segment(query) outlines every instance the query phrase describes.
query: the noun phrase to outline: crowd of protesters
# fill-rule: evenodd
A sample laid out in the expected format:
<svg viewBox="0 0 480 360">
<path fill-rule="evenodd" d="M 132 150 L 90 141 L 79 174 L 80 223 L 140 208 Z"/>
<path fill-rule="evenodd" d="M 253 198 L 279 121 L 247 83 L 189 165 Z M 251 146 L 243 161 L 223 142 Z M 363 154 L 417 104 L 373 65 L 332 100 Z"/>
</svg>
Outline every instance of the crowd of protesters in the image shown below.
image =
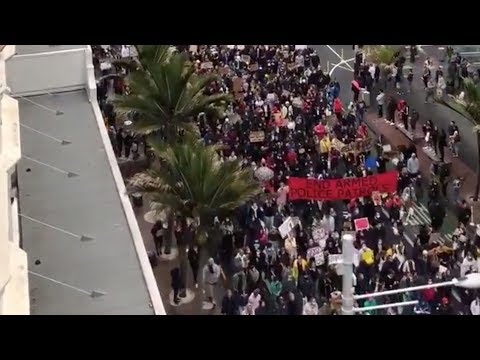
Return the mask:
<svg viewBox="0 0 480 360">
<path fill-rule="evenodd" d="M 221 79 L 211 84 L 206 91 L 211 94 L 225 92 L 232 94 L 235 99 L 224 119 L 212 119 L 200 113 L 197 125 L 205 144 L 222 144 L 221 161 L 240 160 L 262 182 L 265 193 L 256 200 L 238 209 L 232 218 L 215 219 L 215 225 L 222 238 L 217 257 L 210 259 L 201 272 L 207 300 L 215 306 L 217 285 L 224 276 L 226 291 L 219 308 L 221 313 L 227 315 L 313 315 L 341 313 L 342 264 L 337 261 L 341 248 L 342 232 L 354 230 L 354 219 L 367 217 L 371 228 L 356 233 L 356 252 L 354 284 L 356 294 L 365 294 L 452 279 L 459 263 L 461 276 L 478 270 L 477 255 L 478 237 L 473 240 L 467 233 L 466 228 L 470 216 L 468 207 L 459 199 L 463 209 L 451 244 L 441 244 L 435 235 L 441 228 L 445 214 L 443 182 L 448 175 L 441 165 L 431 183 L 425 187 L 419 179 L 419 163 L 414 146 L 396 151 L 387 148 L 382 136 L 373 140 L 363 120 L 368 106 L 360 95 L 364 88 L 380 87 L 378 66 L 357 58 L 355 79 L 351 89 L 340 89 L 340 84 L 323 71 L 320 58 L 313 49 L 291 45 L 225 46 L 195 45 L 178 49 L 188 53 L 198 72 L 217 72 Z M 341 201 L 289 201 L 288 177 L 327 179 L 365 176 L 384 172 L 395 168 L 399 174 L 397 192 Z M 391 303 L 413 299 L 419 300 L 418 306 L 371 311 L 366 314 L 454 314 L 452 291 L 449 287 L 362 300 L 356 306 L 374 306 L 378 302 Z M 420 227 L 413 246 L 408 250 L 403 234 L 413 210 L 412 204 L 424 196 L 428 197 L 431 222 Z M 411 125 L 414 114 L 406 113 L 407 104 L 400 105 L 394 98 L 381 92 L 379 115 L 385 110 L 387 119 L 404 116 Z M 463 291 L 460 295 L 464 313 L 480 314 L 478 294 L 472 291 Z M 195 281 L 200 280 L 197 248 L 189 250 L 189 258 Z M 345 92 L 352 90 L 355 97 L 346 105 L 338 98 L 341 90 Z"/>
</svg>

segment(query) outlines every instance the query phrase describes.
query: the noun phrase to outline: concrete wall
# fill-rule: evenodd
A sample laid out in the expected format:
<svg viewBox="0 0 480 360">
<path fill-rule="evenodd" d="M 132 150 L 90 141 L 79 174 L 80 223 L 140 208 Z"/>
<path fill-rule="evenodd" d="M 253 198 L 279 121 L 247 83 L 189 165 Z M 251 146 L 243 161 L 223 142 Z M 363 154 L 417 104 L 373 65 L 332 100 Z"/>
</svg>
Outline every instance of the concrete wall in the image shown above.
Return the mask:
<svg viewBox="0 0 480 360">
<path fill-rule="evenodd" d="M 86 60 L 86 48 L 32 54 L 16 55 L 7 61 L 6 81 L 14 96 L 25 96 L 68 91 L 84 88 L 87 81 L 85 66 Z"/>
<path fill-rule="evenodd" d="M 7 94 L 5 61 L 15 54 L 15 46 L 7 45 L 0 53 L 0 182 L 0 315 L 11 314 L 25 315 L 30 313 L 28 286 L 28 278 L 27 255 L 19 246 L 18 206 L 15 191 L 11 191 L 11 177 L 15 170 L 16 164 L 21 157 L 18 102 Z M 11 197 L 15 197 L 12 204 Z"/>
</svg>

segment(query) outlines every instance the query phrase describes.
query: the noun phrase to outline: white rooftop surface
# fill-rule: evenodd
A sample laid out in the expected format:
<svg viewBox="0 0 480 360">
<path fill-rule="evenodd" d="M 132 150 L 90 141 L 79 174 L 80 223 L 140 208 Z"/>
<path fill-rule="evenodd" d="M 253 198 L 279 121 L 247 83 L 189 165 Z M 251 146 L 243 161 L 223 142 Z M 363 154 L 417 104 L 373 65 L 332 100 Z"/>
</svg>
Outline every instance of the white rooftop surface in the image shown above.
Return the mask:
<svg viewBox="0 0 480 360">
<path fill-rule="evenodd" d="M 23 158 L 18 165 L 20 213 L 31 218 L 21 217 L 21 230 L 23 245 L 28 254 L 30 270 L 42 276 L 30 275 L 31 314 L 109 315 L 114 314 L 153 315 L 149 294 L 132 238 L 91 105 L 88 101 L 85 90 L 71 92 L 30 97 L 26 99 L 19 98 L 20 122 L 30 128 L 21 127 L 21 141 Z M 64 145 L 38 132 L 44 133 L 54 138 L 71 141 L 70 145 Z M 90 297 L 90 291 L 98 291 L 106 294 L 99 297 Z M 93 237 L 92 241 L 80 241 L 81 234 Z M 77 173 L 77 177 L 68 177 L 63 171 Z M 65 113 L 57 116 L 54 111 L 58 109 Z M 49 165 L 53 168 L 32 161 L 32 159 Z M 49 111 L 37 104 L 53 110 Z"/>
</svg>

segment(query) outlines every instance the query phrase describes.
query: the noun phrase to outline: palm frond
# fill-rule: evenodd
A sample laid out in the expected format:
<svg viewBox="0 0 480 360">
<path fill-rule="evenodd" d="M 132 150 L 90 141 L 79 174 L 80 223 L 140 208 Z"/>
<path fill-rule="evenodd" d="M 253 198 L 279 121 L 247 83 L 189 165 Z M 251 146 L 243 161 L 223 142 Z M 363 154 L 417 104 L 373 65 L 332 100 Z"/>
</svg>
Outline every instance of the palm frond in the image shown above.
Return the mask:
<svg viewBox="0 0 480 360">
<path fill-rule="evenodd" d="M 217 152 L 218 146 L 206 146 L 196 139 L 186 139 L 181 143 L 177 143 L 166 146 L 158 142 L 152 143 L 152 149 L 162 161 L 162 171 L 136 176 L 128 183 L 140 191 L 153 191 L 157 188 L 158 196 L 155 200 L 173 211 L 186 217 L 199 218 L 210 218 L 222 212 L 232 210 L 252 199 L 261 192 L 259 184 L 252 176 L 250 171 L 242 168 L 238 161 L 228 162 L 220 162 Z M 151 177 L 157 178 L 154 182 Z"/>
<path fill-rule="evenodd" d="M 233 99 L 230 95 L 226 94 L 205 95 L 205 89 L 214 81 L 218 79 L 217 75 L 197 75 L 194 68 L 184 53 L 171 53 L 168 46 L 154 45 L 138 45 L 140 68 L 130 73 L 128 79 L 131 94 L 115 98 L 114 105 L 119 114 L 135 113 L 134 127 L 135 131 L 142 134 L 156 133 L 161 131 L 168 141 L 175 141 L 180 130 L 194 134 L 198 133 L 196 127 L 192 125 L 198 114 L 202 112 L 217 117 L 222 117 L 227 106 Z"/>
</svg>

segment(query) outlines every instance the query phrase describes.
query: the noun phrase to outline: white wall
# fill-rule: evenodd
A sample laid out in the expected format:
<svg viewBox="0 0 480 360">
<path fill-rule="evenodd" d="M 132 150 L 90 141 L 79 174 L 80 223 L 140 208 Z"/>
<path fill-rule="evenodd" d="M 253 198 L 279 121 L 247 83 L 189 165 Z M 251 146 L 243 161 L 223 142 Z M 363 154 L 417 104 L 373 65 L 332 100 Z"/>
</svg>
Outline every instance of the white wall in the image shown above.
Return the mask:
<svg viewBox="0 0 480 360">
<path fill-rule="evenodd" d="M 30 313 L 28 286 L 27 259 L 26 253 L 19 246 L 18 206 L 16 202 L 11 206 L 11 175 L 15 168 L 16 163 L 21 159 L 18 101 L 3 92 L 6 90 L 6 70 L 5 61 L 15 54 L 15 45 L 7 45 L 0 53 L 0 183 L 0 315 L 13 314 L 25 315 Z"/>
<path fill-rule="evenodd" d="M 84 49 L 76 49 L 14 56 L 6 62 L 6 76 L 7 84 L 10 88 L 13 96 L 25 96 L 74 90 L 84 88 L 87 81 L 85 65 L 86 61 L 86 51 L 87 47 Z"/>
</svg>

